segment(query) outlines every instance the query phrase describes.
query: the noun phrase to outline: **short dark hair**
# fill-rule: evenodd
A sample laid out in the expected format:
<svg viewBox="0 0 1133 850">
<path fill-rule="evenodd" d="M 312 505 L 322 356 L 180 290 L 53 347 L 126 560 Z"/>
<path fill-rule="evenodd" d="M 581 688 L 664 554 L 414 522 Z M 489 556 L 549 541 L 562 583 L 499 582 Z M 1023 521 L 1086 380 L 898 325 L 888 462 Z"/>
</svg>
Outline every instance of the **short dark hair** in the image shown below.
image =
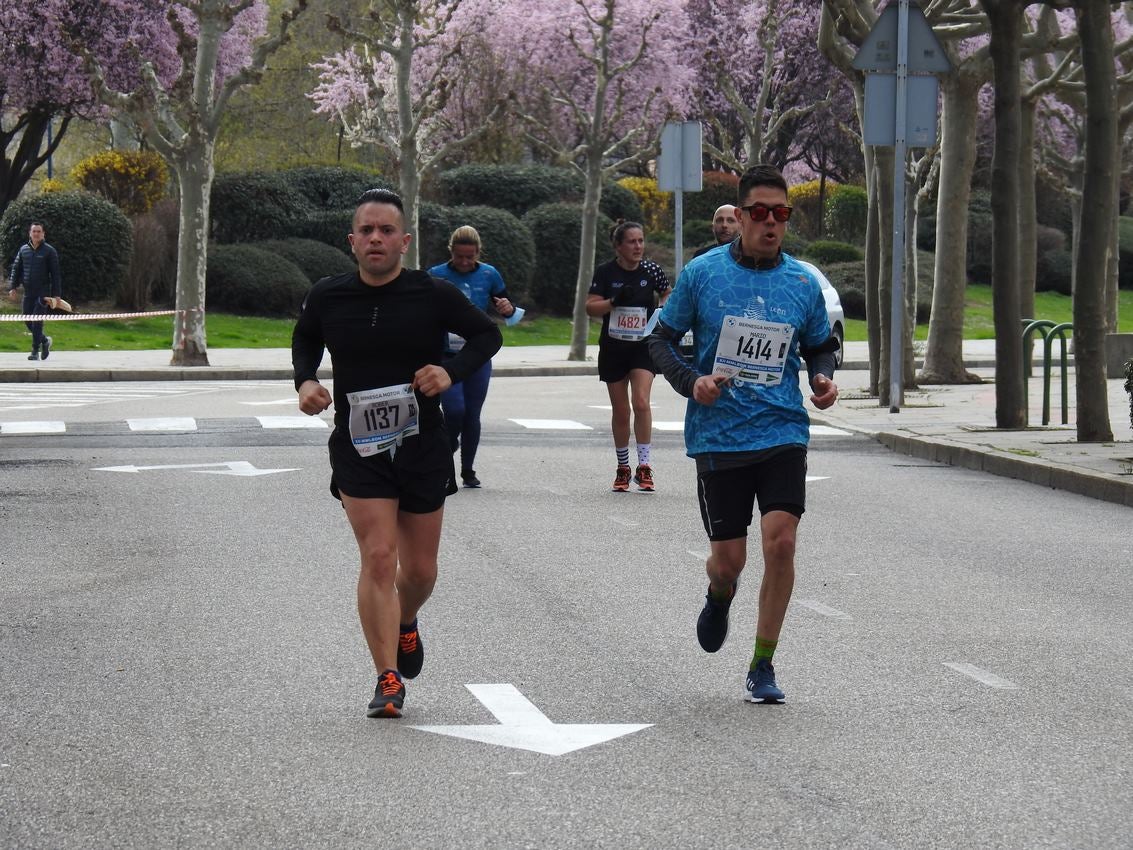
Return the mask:
<svg viewBox="0 0 1133 850">
<path fill-rule="evenodd" d="M 616 246 L 621 244 L 624 240 L 626 232 L 631 229 L 640 229 L 644 234 L 644 228 L 640 223 L 621 220 L 610 230 L 610 237 L 612 244 Z"/>
<path fill-rule="evenodd" d="M 778 188 L 788 193 L 788 185 L 780 170 L 775 166 L 767 164 L 759 164 L 746 169 L 740 179 L 737 192 L 737 204 L 743 204 L 752 189 L 761 186 L 768 186 Z"/>
<path fill-rule="evenodd" d="M 393 206 L 398 210 L 402 229 L 406 229 L 403 201 L 397 193 L 385 188 L 373 188 L 365 191 L 360 195 L 356 203 L 355 213 L 352 219 L 351 230 L 355 227 L 358 210 L 363 206 L 369 204 L 385 204 Z"/>
<path fill-rule="evenodd" d="M 38 220 L 34 220 L 29 223 L 29 231 L 33 227 L 39 226 L 41 229 L 45 229 L 43 222 Z"/>
<path fill-rule="evenodd" d="M 397 193 L 385 188 L 373 188 L 365 191 L 360 195 L 356 203 L 356 208 L 371 203 L 389 204 L 394 206 L 404 215 L 404 207 L 401 197 Z"/>
</svg>

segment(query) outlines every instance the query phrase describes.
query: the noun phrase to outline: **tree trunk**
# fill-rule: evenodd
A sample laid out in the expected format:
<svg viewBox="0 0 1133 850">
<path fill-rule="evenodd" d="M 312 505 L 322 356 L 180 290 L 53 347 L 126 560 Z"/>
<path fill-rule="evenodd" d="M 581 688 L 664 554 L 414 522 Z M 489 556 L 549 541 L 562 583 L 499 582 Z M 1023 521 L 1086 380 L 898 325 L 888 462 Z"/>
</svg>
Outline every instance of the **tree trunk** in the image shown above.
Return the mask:
<svg viewBox="0 0 1133 850">
<path fill-rule="evenodd" d="M 874 303 L 878 312 L 876 325 L 879 333 L 878 376 L 878 396 L 880 406 L 890 407 L 890 351 L 891 343 L 893 263 L 892 249 L 894 225 L 893 208 L 894 151 L 890 148 L 877 148 L 874 159 L 877 187 L 879 270 Z M 867 315 L 868 311 L 868 296 L 867 292 Z"/>
<path fill-rule="evenodd" d="M 865 261 L 865 300 L 869 365 L 869 382 L 868 391 L 871 396 L 877 396 L 880 377 L 881 343 L 881 309 L 878 299 L 878 284 L 882 271 L 881 244 L 881 227 L 878 180 L 878 168 L 874 148 L 866 147 L 866 176 L 868 188 L 868 198 Z"/>
<path fill-rule="evenodd" d="M 1019 172 L 1019 291 L 1021 319 L 1038 319 L 1035 315 L 1035 296 L 1037 281 L 1037 224 L 1035 166 L 1035 127 L 1037 100 L 1025 97 L 1021 102 L 1021 126 Z"/>
<path fill-rule="evenodd" d="M 1108 4 L 1092 3 L 1076 11 L 1081 42 L 1086 95 L 1086 142 L 1081 234 L 1075 260 L 1077 272 L 1073 300 L 1078 440 L 1084 442 L 1113 441 L 1108 412 L 1105 355 L 1107 264 L 1104 259 L 1110 247 L 1116 212 L 1114 207 L 1117 154 L 1116 78 L 1115 74 L 1113 34 Z"/>
<path fill-rule="evenodd" d="M 920 384 L 956 384 L 980 382 L 980 377 L 964 369 L 962 346 L 964 329 L 964 309 L 967 280 L 968 210 L 976 150 L 975 145 L 978 104 L 977 94 L 983 83 L 982 77 L 961 74 L 944 80 L 941 155 L 937 209 L 933 299 L 924 362 L 918 380 Z"/>
<path fill-rule="evenodd" d="M 906 181 L 905 218 L 904 224 L 906 237 L 905 241 L 903 281 L 904 312 L 905 316 L 902 341 L 903 349 L 902 361 L 903 365 L 902 382 L 903 388 L 908 389 L 915 387 L 915 354 L 913 344 L 916 326 L 917 280 L 916 234 L 917 218 L 917 199 L 918 187 L 914 181 Z"/>
<path fill-rule="evenodd" d="M 571 342 L 568 360 L 585 361 L 590 318 L 586 313 L 585 306 L 593 276 L 596 245 L 596 230 L 602 186 L 602 165 L 600 151 L 592 151 L 586 160 L 585 183 L 579 254 L 579 266 L 572 322 Z"/>
<path fill-rule="evenodd" d="M 214 173 L 214 146 L 212 141 L 198 138 L 192 145 L 188 145 L 174 163 L 181 189 L 178 240 L 178 255 L 173 344 L 171 366 L 208 366 L 205 320 L 205 302 L 210 196 Z"/>
<path fill-rule="evenodd" d="M 997 428 L 1016 429 L 1027 427 L 1027 407 L 1023 378 L 1021 329 L 1019 299 L 1019 249 L 1018 169 L 1021 131 L 1020 127 L 1022 6 L 1019 0 L 981 0 L 989 18 L 995 87 L 995 140 L 992 171 L 993 254 L 992 259 L 994 324 L 996 336 L 996 422 Z"/>
<path fill-rule="evenodd" d="M 415 47 L 415 22 L 417 12 L 413 4 L 399 4 L 397 11 L 399 18 L 399 36 L 398 49 L 395 54 L 399 143 L 399 188 L 405 212 L 406 228 L 413 235 L 403 262 L 407 268 L 418 268 L 420 263 L 418 231 L 419 216 L 418 212 L 420 179 L 418 168 L 417 139 L 413 129 L 415 120 L 413 109 L 412 66 Z"/>
</svg>

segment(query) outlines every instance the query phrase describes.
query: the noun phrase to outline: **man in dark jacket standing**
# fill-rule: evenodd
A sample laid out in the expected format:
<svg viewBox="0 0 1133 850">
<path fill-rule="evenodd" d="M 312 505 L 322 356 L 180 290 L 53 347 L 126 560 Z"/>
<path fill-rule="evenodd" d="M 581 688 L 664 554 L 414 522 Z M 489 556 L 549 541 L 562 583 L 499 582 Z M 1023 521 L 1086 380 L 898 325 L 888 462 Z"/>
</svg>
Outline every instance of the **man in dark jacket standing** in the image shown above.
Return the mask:
<svg viewBox="0 0 1133 850">
<path fill-rule="evenodd" d="M 33 222 L 29 229 L 29 242 L 21 247 L 11 268 L 9 297 L 15 301 L 17 297 L 16 290 L 23 286 L 23 313 L 27 315 L 37 315 L 45 312 L 46 306 L 54 307 L 57 299 L 61 298 L 61 277 L 58 255 L 55 249 L 45 241 L 45 232 L 41 222 Z M 28 360 L 48 359 L 53 339 L 43 333 L 43 321 L 27 321 L 27 326 L 32 335 L 32 350 Z"/>
</svg>

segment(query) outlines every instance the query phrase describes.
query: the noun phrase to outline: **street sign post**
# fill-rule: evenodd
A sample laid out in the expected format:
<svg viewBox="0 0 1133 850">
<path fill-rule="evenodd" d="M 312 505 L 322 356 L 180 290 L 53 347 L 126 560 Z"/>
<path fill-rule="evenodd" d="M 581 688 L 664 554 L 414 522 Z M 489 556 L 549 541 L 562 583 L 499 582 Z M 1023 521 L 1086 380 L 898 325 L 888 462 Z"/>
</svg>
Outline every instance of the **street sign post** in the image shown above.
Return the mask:
<svg viewBox="0 0 1133 850">
<path fill-rule="evenodd" d="M 951 72 L 951 65 L 919 6 L 909 0 L 899 0 L 886 7 L 853 61 L 853 68 L 866 72 L 864 140 L 866 144 L 894 147 L 892 283 L 890 350 L 890 412 L 899 412 L 903 399 L 904 297 L 906 156 L 909 147 L 926 147 L 936 142 L 938 82 L 934 75 Z"/>
<path fill-rule="evenodd" d="M 703 187 L 703 174 L 702 127 L 699 121 L 681 122 L 670 122 L 664 126 L 661 139 L 661 152 L 657 162 L 657 172 L 658 190 L 674 192 L 674 230 L 675 274 L 679 275 L 683 265 L 683 191 L 701 191 Z"/>
</svg>

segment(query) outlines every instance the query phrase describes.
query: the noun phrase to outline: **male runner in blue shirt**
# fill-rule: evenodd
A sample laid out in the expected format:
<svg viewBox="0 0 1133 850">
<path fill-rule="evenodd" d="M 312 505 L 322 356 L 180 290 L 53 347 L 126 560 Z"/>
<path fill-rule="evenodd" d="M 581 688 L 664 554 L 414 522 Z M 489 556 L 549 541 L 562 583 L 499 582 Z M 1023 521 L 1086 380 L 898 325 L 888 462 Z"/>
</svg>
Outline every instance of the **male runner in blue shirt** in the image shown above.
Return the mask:
<svg viewBox="0 0 1133 850">
<path fill-rule="evenodd" d="M 715 250 L 694 259 L 685 267 L 648 343 L 655 363 L 678 392 L 690 399 L 685 420 L 686 452 L 696 460 L 700 509 L 711 550 L 706 564 L 710 585 L 697 625 L 698 640 L 705 651 L 718 652 L 727 635 L 729 609 L 747 559 L 747 531 L 758 502 L 764 564 L 754 653 L 746 681 L 746 698 L 753 702 L 782 702 L 785 696 L 776 683 L 772 660 L 793 588 L 797 526 L 805 508 L 806 453 L 810 427 L 798 380 L 802 357 L 807 361 L 813 405 L 822 410 L 834 404 L 838 394 L 833 378 L 838 341 L 831 335 L 824 299 L 817 279 L 780 248 L 790 216 L 786 181 L 775 167 L 760 164 L 743 173 L 738 188 L 740 238 L 725 250 Z M 676 345 L 690 328 L 696 345 L 693 363 L 682 358 Z"/>
</svg>

